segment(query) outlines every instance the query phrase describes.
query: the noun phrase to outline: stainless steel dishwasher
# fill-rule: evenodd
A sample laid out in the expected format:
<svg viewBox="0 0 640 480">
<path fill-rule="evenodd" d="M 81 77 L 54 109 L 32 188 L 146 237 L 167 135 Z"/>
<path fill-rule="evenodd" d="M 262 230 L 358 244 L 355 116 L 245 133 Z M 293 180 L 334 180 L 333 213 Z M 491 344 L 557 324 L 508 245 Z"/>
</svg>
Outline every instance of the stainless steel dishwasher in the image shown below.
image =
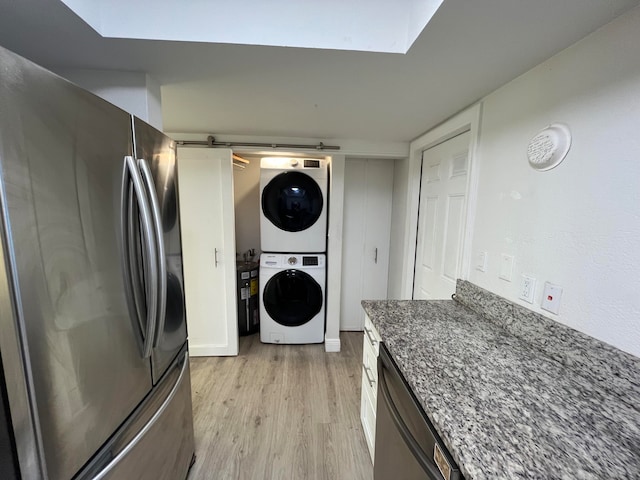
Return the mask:
<svg viewBox="0 0 640 480">
<path fill-rule="evenodd" d="M 395 480 L 399 478 L 408 480 L 464 480 L 463 476 L 418 402 L 389 353 L 385 345 L 381 342 L 378 360 L 378 385 L 376 427 L 376 438 L 374 468 L 374 480 Z"/>
</svg>

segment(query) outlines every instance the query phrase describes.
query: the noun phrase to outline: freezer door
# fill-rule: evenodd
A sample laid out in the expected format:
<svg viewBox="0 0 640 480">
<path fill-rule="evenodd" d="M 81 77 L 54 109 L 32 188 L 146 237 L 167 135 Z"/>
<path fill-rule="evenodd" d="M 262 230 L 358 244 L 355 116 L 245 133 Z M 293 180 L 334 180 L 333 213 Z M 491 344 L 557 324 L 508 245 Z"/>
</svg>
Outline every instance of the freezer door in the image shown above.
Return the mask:
<svg viewBox="0 0 640 480">
<path fill-rule="evenodd" d="M 139 326 L 132 320 L 124 282 L 121 217 L 124 156 L 132 154 L 131 123 L 129 114 L 0 47 L 0 194 L 2 198 L 2 226 L 17 326 L 21 336 L 25 366 L 43 464 L 50 480 L 70 479 L 107 440 L 152 389 L 150 361 L 142 358 L 138 342 Z"/>
<path fill-rule="evenodd" d="M 159 259 L 162 281 L 159 287 L 164 294 L 164 298 L 160 298 L 157 310 L 159 315 L 152 357 L 153 380 L 155 384 L 176 357 L 186 340 L 187 332 L 184 299 L 179 211 L 178 203 L 176 156 L 176 144 L 169 137 L 134 116 L 133 122 L 135 155 L 143 176 L 147 180 L 151 207 L 155 210 L 157 237 L 161 240 L 158 246 L 158 252 L 163 258 Z"/>
<path fill-rule="evenodd" d="M 74 480 L 184 480 L 194 457 L 194 437 L 193 430 L 189 360 L 185 346 L 153 391 L 153 392 L 89 465 Z"/>
</svg>

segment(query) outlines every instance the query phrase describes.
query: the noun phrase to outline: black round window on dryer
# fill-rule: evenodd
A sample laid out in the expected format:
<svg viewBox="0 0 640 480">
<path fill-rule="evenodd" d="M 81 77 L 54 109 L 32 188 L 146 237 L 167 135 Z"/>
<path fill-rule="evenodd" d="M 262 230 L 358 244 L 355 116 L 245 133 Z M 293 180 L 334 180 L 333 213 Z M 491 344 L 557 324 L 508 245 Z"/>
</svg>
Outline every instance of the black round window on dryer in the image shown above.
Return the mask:
<svg viewBox="0 0 640 480">
<path fill-rule="evenodd" d="M 279 229 L 290 232 L 297 232 L 302 231 L 310 227 L 317 221 L 321 214 L 323 206 L 323 198 L 321 190 L 316 181 L 306 174 L 295 171 L 278 174 L 263 189 L 261 202 L 264 215 Z"/>
<path fill-rule="evenodd" d="M 300 270 L 290 269 L 279 272 L 269 279 L 264 288 L 263 295 L 263 301 L 266 311 L 273 320 L 282 325 L 293 327 L 305 324 L 319 313 L 323 304 L 323 296 L 321 286 L 308 274 Z"/>
</svg>

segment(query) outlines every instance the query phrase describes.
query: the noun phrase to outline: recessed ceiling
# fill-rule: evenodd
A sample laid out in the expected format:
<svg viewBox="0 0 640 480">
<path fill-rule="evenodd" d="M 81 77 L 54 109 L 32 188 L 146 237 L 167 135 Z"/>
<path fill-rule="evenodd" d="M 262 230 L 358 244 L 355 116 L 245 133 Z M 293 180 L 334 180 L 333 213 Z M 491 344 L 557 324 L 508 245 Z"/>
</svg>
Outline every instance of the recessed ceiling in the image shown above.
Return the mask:
<svg viewBox="0 0 640 480">
<path fill-rule="evenodd" d="M 196 0 L 166 0 L 160 3 L 155 0 L 61 0 L 103 37 L 137 39 L 280 46 L 399 53 L 406 53 L 441 4 L 443 0 L 344 0 L 322 1 L 276 0 L 222 0 L 205 2 Z"/>
<path fill-rule="evenodd" d="M 445 0 L 405 55 L 371 52 L 157 40 L 137 40 L 102 37 L 59 0 L 0 0 L 0 44 L 50 69 L 99 69 L 146 72 L 162 85 L 162 107 L 165 132 L 210 133 L 220 138 L 231 134 L 324 139 L 358 139 L 373 142 L 407 142 L 435 125 L 637 5 L 640 0 Z M 239 18 L 232 22 L 235 28 L 243 28 L 245 19 Z M 326 1 L 321 2 L 337 13 L 338 7 Z M 209 23 L 212 30 L 219 24 L 213 17 Z"/>
</svg>

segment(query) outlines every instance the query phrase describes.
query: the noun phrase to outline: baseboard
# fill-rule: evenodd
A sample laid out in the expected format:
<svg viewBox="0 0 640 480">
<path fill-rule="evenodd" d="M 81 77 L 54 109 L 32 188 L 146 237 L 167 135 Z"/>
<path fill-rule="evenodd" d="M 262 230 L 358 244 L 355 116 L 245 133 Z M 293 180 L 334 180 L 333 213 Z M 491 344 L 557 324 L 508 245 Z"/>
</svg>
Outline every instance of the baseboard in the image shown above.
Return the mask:
<svg viewBox="0 0 640 480">
<path fill-rule="evenodd" d="M 195 345 L 189 344 L 189 357 L 198 357 L 221 356 L 236 356 L 238 352 L 232 350 L 229 345 L 219 345 L 213 344 Z"/>
<path fill-rule="evenodd" d="M 325 337 L 325 352 L 340 352 L 341 348 L 341 345 L 340 338 L 329 338 Z"/>
<path fill-rule="evenodd" d="M 363 325 L 359 326 L 347 327 L 342 328 L 341 326 L 340 331 L 357 332 L 363 332 Z"/>
</svg>

